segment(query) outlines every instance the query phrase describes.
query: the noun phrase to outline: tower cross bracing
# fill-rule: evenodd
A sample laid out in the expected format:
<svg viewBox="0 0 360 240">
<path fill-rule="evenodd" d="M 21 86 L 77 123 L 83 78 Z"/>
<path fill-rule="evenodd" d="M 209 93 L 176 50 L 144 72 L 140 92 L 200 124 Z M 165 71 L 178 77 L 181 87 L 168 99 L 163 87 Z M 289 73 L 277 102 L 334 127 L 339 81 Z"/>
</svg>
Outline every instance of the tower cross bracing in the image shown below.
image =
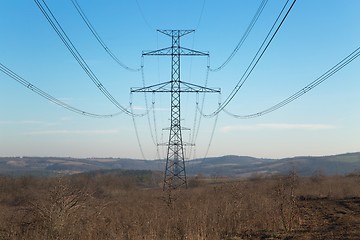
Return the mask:
<svg viewBox="0 0 360 240">
<path fill-rule="evenodd" d="M 141 88 L 132 88 L 130 92 L 150 92 L 154 93 L 159 92 L 167 92 L 171 93 L 171 110 L 169 136 L 167 146 L 167 154 L 163 186 L 163 190 L 171 190 L 183 186 L 187 187 L 186 171 L 185 167 L 184 150 L 184 145 L 182 137 L 181 116 L 181 93 L 219 93 L 220 89 L 213 89 L 182 81 L 180 77 L 180 56 L 209 56 L 209 54 L 207 53 L 181 47 L 180 42 L 181 37 L 190 33 L 194 32 L 194 30 L 159 30 L 157 31 L 171 37 L 172 41 L 171 47 L 164 48 L 159 50 L 143 52 L 142 56 L 171 56 L 171 79 L 170 81 Z"/>
</svg>

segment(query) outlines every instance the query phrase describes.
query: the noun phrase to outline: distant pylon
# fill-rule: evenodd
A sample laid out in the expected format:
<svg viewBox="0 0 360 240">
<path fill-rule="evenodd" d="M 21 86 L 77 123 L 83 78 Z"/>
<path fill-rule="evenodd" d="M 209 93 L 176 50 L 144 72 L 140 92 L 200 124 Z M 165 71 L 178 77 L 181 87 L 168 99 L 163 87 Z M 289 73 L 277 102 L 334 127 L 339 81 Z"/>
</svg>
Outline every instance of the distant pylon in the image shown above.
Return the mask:
<svg viewBox="0 0 360 240">
<path fill-rule="evenodd" d="M 171 56 L 172 61 L 171 68 L 171 79 L 170 81 L 142 88 L 131 89 L 131 92 L 171 92 L 171 106 L 170 129 L 168 144 L 167 156 L 164 177 L 163 189 L 168 190 L 175 189 L 181 186 L 187 187 L 187 183 L 185 166 L 183 142 L 182 137 L 181 116 L 180 99 L 181 93 L 185 92 L 202 93 L 219 93 L 220 89 L 213 89 L 181 81 L 180 76 L 180 56 L 207 56 L 210 54 L 185 48 L 180 46 L 180 38 L 185 35 L 194 32 L 194 30 L 156 30 L 172 38 L 172 45 L 173 46 L 153 51 L 143 52 L 142 56 Z"/>
</svg>

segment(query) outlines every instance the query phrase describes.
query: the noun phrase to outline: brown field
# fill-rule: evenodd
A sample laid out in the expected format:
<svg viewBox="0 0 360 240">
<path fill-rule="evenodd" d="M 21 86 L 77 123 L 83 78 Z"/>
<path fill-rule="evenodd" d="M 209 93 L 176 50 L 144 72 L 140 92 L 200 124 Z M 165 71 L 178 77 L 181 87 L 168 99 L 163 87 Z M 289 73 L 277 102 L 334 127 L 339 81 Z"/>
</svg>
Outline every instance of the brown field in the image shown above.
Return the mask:
<svg viewBox="0 0 360 240">
<path fill-rule="evenodd" d="M 287 176 L 257 177 L 227 181 L 223 179 L 207 179 L 200 177 L 189 179 L 189 188 L 164 193 L 159 185 L 161 178 L 157 175 L 148 172 L 142 176 L 138 175 L 99 174 L 41 178 L 29 177 L 0 177 L 0 239 L 156 239 L 322 239 L 360 239 L 360 179 L 359 175 L 325 177 L 320 174 L 312 177 L 299 177 L 293 173 Z"/>
</svg>

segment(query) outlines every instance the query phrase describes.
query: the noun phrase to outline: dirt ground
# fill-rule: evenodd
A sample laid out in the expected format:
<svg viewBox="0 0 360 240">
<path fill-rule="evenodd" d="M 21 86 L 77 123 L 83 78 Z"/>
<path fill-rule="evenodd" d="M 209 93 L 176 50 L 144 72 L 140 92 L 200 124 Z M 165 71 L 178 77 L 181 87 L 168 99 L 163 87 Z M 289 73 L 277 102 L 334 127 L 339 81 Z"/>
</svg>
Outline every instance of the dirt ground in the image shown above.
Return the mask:
<svg viewBox="0 0 360 240">
<path fill-rule="evenodd" d="M 325 198 L 321 199 L 309 199 L 300 201 L 301 212 L 303 220 L 299 232 L 304 234 L 300 239 L 360 239 L 360 198 L 340 199 L 332 199 Z"/>
<path fill-rule="evenodd" d="M 300 210 L 300 225 L 298 226 L 290 232 L 275 233 L 267 232 L 248 233 L 237 239 L 279 239 L 314 240 L 320 239 L 343 240 L 356 240 L 360 239 L 360 198 L 330 199 L 332 198 L 300 198 L 298 202 Z"/>
</svg>

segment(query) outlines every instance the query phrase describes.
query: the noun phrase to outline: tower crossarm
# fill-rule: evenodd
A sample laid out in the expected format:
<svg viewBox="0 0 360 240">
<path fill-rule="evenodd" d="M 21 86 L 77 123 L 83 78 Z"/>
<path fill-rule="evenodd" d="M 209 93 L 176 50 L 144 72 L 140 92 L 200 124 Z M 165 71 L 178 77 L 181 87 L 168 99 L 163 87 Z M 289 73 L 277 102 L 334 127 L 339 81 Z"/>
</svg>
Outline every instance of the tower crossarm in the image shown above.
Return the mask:
<svg viewBox="0 0 360 240">
<path fill-rule="evenodd" d="M 195 144 L 193 143 L 182 142 L 182 146 L 195 146 Z M 167 142 L 165 143 L 158 143 L 157 146 L 169 146 L 169 143 Z"/>
<path fill-rule="evenodd" d="M 185 35 L 189 34 L 195 31 L 196 30 L 157 30 L 157 31 L 171 37 L 174 35 L 175 32 L 177 35 L 177 36 L 181 37 Z"/>
<path fill-rule="evenodd" d="M 192 130 L 189 128 L 185 127 L 181 127 L 181 130 Z M 162 128 L 162 130 L 171 130 L 170 127 L 166 127 L 168 128 Z"/>
<path fill-rule="evenodd" d="M 142 56 L 171 56 L 175 55 L 188 56 L 209 56 L 209 53 L 207 52 L 203 52 L 195 50 L 182 47 L 180 47 L 176 50 L 178 51 L 173 51 L 173 47 L 166 47 L 168 48 L 164 48 L 152 51 L 143 51 Z"/>
<path fill-rule="evenodd" d="M 166 47 L 168 48 L 157 49 L 159 50 L 147 51 L 143 51 L 142 56 L 161 56 L 159 55 L 163 56 L 165 55 L 171 56 L 172 54 L 172 47 Z"/>
<path fill-rule="evenodd" d="M 171 82 L 169 81 L 167 82 L 161 83 L 152 85 L 150 86 L 138 88 L 131 88 L 131 90 L 129 90 L 133 93 L 134 92 L 171 92 Z"/>
<path fill-rule="evenodd" d="M 203 52 L 195 50 L 182 47 L 179 48 L 180 52 L 180 55 L 185 56 L 209 56 L 209 53 L 207 52 Z"/>
<path fill-rule="evenodd" d="M 219 93 L 221 92 L 220 88 L 210 88 L 186 82 L 184 82 L 180 81 L 180 86 L 179 91 L 183 93 L 187 92 L 190 93 Z M 131 92 L 159 92 L 172 92 L 171 87 L 171 82 L 169 81 L 167 82 L 161 83 L 145 87 L 139 88 L 131 88 Z"/>
<path fill-rule="evenodd" d="M 210 88 L 194 84 L 186 82 L 184 82 L 180 81 L 180 92 L 187 92 L 204 93 L 219 93 L 221 92 L 220 88 Z"/>
</svg>

